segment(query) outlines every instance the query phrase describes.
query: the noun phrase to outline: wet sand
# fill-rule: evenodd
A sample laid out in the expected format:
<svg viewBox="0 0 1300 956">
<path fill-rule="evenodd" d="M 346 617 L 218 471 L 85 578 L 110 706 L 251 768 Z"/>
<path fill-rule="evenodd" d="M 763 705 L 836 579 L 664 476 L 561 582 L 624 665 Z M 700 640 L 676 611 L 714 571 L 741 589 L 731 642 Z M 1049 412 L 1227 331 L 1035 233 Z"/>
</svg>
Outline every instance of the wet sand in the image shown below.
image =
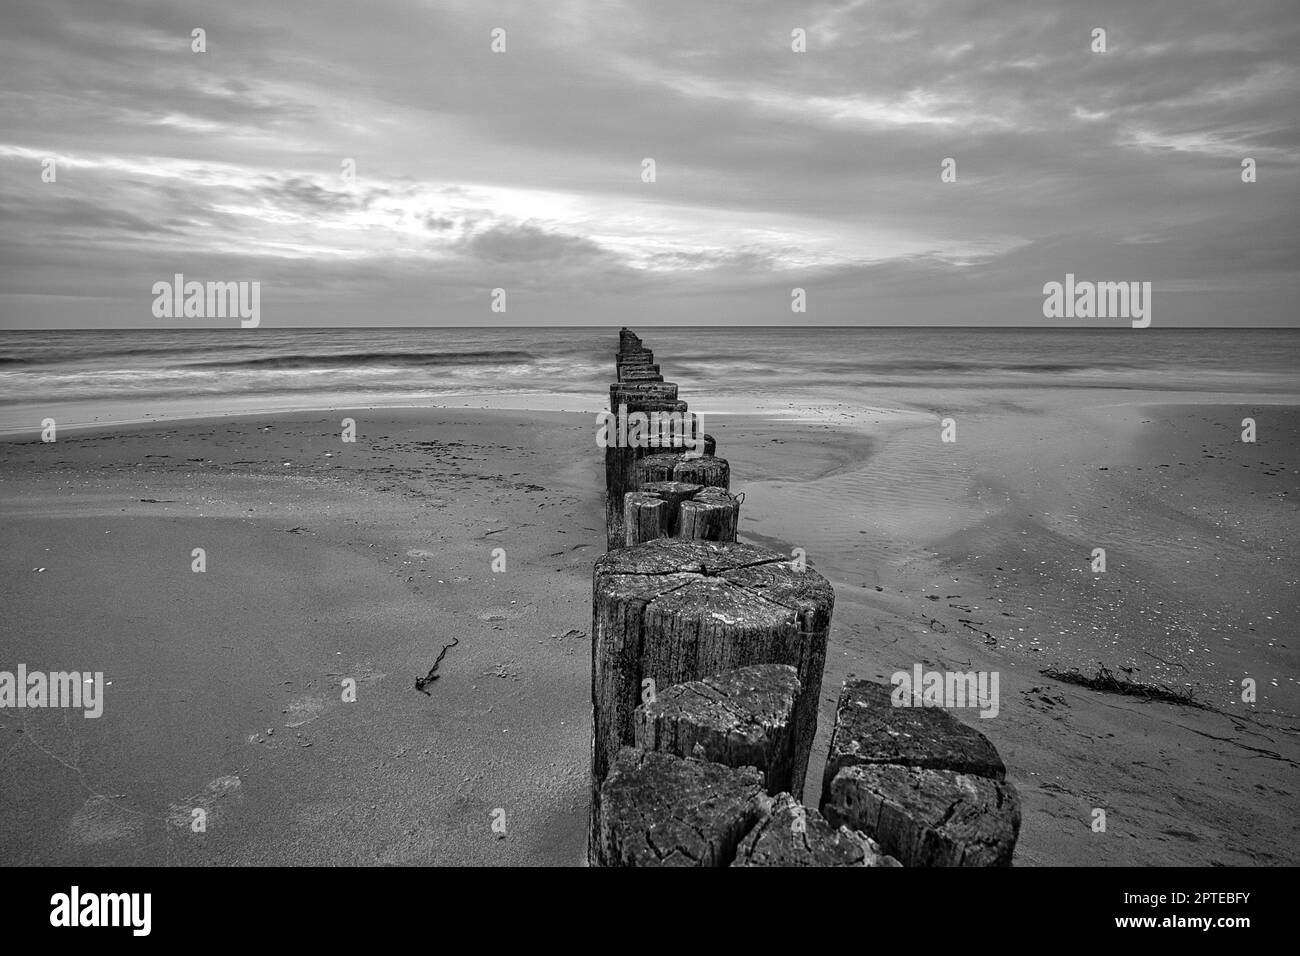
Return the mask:
<svg viewBox="0 0 1300 956">
<path fill-rule="evenodd" d="M 35 668 L 103 670 L 108 681 L 103 718 L 30 710 L 0 712 L 0 856 L 12 863 L 576 864 L 582 856 L 589 746 L 589 598 L 591 565 L 602 536 L 595 470 L 571 450 L 587 435 L 587 420 L 578 416 L 357 412 L 358 442 L 340 442 L 337 416 L 259 417 L 67 436 L 53 445 L 6 445 L 3 454 L 4 659 Z M 426 696 L 412 686 L 456 638 Z M 209 814 L 204 835 L 189 828 L 196 806 Z M 190 570 L 194 547 L 206 549 L 207 572 Z M 505 550 L 506 572 L 492 572 L 493 548 Z M 344 679 L 356 680 L 356 703 L 342 701 Z M 504 809 L 505 836 L 491 830 L 496 808 Z"/>
<path fill-rule="evenodd" d="M 352 863 L 577 864 L 583 858 L 589 742 L 590 572 L 603 540 L 602 467 L 585 414 L 392 409 L 245 417 L 66 432 L 51 446 L 27 436 L 0 443 L 3 593 L 0 667 L 103 670 L 109 685 L 102 719 L 55 711 L 0 711 L 0 856 L 13 863 Z M 956 444 L 939 442 L 941 408 L 804 412 L 816 422 L 720 416 L 706 422 L 743 493 L 741 540 L 806 550 L 811 563 L 833 580 L 837 597 L 816 754 L 824 752 L 838 686 L 847 674 L 882 677 L 913 666 L 1001 672 L 1001 712 L 989 721 L 962 713 L 997 744 L 1026 803 L 1017 864 L 1297 863 L 1294 783 L 1300 754 L 1294 631 L 1300 417 L 1289 406 L 1040 404 L 1012 400 L 958 410 Z M 1214 711 L 1102 693 L 1042 677 L 1042 668 L 1092 668 L 1100 661 L 1137 679 L 1187 689 Z M 412 685 L 453 639 L 426 697 Z M 1244 675 L 1258 678 L 1259 702 L 1244 706 L 1235 691 Z M 1245 414 L 1260 422 L 1257 445 L 1237 441 Z M 357 443 L 339 441 L 343 415 L 357 419 Z M 1091 548 L 1107 548 L 1107 573 L 1091 573 Z M 1091 831 L 1093 807 L 1107 809 L 1107 833 Z M 206 548 L 208 571 L 191 571 L 192 548 Z M 194 808 L 208 812 L 207 833 L 191 831 Z M 495 547 L 505 548 L 506 572 L 491 571 Z M 357 682 L 356 703 L 342 701 L 346 678 Z"/>
</svg>

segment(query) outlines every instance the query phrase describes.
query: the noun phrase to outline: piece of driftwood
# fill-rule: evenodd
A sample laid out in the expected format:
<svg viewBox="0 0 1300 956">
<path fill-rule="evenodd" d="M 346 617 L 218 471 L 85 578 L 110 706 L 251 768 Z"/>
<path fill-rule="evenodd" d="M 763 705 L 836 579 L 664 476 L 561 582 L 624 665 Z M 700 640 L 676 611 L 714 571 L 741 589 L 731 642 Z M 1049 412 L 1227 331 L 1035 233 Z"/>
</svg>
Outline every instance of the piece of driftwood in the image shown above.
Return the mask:
<svg viewBox="0 0 1300 956">
<path fill-rule="evenodd" d="M 794 754 L 790 790 L 801 792 L 816 724 L 817 707 L 834 598 L 830 583 L 815 570 L 803 568 L 781 553 L 734 542 L 689 541 L 663 538 L 633 547 L 612 551 L 596 561 L 593 588 L 592 698 L 593 710 L 593 803 L 618 748 L 634 744 L 633 712 L 640 703 L 644 680 L 653 680 L 656 687 L 667 687 L 752 664 L 789 664 L 797 670 L 801 688 L 793 713 Z"/>
<path fill-rule="evenodd" d="M 1005 779 L 1005 767 L 995 748 L 983 734 L 957 720 L 942 708 L 920 706 L 900 707 L 892 706 L 892 685 L 868 680 L 850 679 L 843 685 L 836 711 L 836 718 L 823 780 L 823 798 L 835 774 L 845 767 L 863 764 L 895 764 L 972 774 L 998 780 Z"/>
<path fill-rule="evenodd" d="M 792 788 L 794 749 L 793 711 L 801 689 L 796 670 L 788 664 L 746 666 L 658 690 L 654 698 L 639 705 L 633 713 L 635 747 L 721 763 L 732 767 L 751 766 L 763 771 L 766 790 L 772 796 Z"/>
<path fill-rule="evenodd" d="M 870 837 L 842 826 L 832 826 L 816 810 L 804 808 L 789 792 L 776 795 L 764 817 L 739 844 L 733 867 L 898 867 L 900 862 L 886 854 Z"/>
<path fill-rule="evenodd" d="M 770 800 L 763 791 L 761 775 L 753 768 L 736 768 L 667 754 L 624 748 L 611 763 L 611 772 L 601 788 L 594 831 L 592 860 L 595 865 L 622 867 L 668 866 L 721 867 L 730 865 L 742 838 L 761 820 Z"/>
<path fill-rule="evenodd" d="M 980 867 L 1010 866 L 1021 821 L 1020 801 L 1014 786 L 1007 781 L 949 771 L 887 764 L 865 764 L 842 768 L 831 781 L 822 809 L 828 822 L 865 832 L 905 866 L 928 867 Z"/>
</svg>

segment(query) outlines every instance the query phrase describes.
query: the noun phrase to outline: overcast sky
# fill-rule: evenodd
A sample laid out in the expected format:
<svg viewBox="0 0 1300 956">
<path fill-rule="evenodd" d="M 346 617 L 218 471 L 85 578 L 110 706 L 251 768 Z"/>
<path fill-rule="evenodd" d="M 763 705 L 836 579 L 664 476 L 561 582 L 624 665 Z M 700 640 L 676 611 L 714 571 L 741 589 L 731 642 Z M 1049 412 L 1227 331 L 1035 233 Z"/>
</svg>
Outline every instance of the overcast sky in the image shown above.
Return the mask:
<svg viewBox="0 0 1300 956">
<path fill-rule="evenodd" d="M 1300 325 L 1299 6 L 1295 0 L 1059 0 L 853 0 L 838 2 L 374 0 L 3 0 L 0 21 L 0 327 L 189 325 L 152 318 L 152 283 L 172 278 L 262 282 L 262 328 L 306 324 L 1043 324 L 1043 285 L 1073 272 L 1079 279 L 1152 281 L 1154 325 Z M 790 289 L 807 289 L 808 313 L 791 314 Z M 507 314 L 489 311 L 494 287 L 507 289 Z M 1242 183 L 1242 158 L 1256 160 L 1258 183 Z M 207 53 L 191 52 L 193 28 L 206 29 Z M 940 182 L 941 161 L 955 159 L 957 182 Z M 492 29 L 506 30 L 506 53 L 492 53 Z M 57 182 L 42 183 L 43 159 L 56 159 Z M 791 51 L 793 29 L 806 30 L 807 53 Z M 1107 53 L 1091 51 L 1095 27 L 1105 28 Z M 642 182 L 644 158 L 655 159 L 657 182 Z M 1124 321 L 1055 320 L 1056 324 L 1125 325 Z M 355 184 L 342 178 L 344 159 L 356 160 Z"/>
</svg>

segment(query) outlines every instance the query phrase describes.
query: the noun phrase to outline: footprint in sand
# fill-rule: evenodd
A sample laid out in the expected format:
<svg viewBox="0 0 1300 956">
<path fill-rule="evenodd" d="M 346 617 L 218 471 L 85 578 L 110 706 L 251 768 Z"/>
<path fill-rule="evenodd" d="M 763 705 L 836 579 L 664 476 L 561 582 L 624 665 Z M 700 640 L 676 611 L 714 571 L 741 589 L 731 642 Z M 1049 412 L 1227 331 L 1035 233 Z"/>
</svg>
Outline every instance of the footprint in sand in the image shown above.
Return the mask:
<svg viewBox="0 0 1300 956">
<path fill-rule="evenodd" d="M 306 696 L 292 699 L 288 704 L 286 710 L 286 727 L 295 728 L 302 726 L 318 718 L 325 709 L 324 701 L 321 697 Z"/>
<path fill-rule="evenodd" d="M 67 834 L 72 843 L 82 846 L 92 846 L 136 837 L 143 824 L 143 816 L 122 807 L 105 797 L 93 796 L 88 798 L 67 824 Z"/>
<path fill-rule="evenodd" d="M 519 607 L 505 607 L 497 606 L 485 608 L 477 617 L 481 621 L 491 623 L 514 620 L 526 615 L 530 615 L 536 611 L 535 606 L 530 604 Z"/>
<path fill-rule="evenodd" d="M 201 809 L 205 811 L 205 824 L 209 828 L 226 813 L 228 809 L 242 800 L 241 781 L 237 775 L 227 775 L 216 778 L 208 783 L 200 794 L 169 805 L 165 822 L 170 826 L 191 831 L 194 818 L 194 809 Z"/>
<path fill-rule="evenodd" d="M 369 662 L 357 664 L 348 671 L 331 671 L 326 675 L 335 688 L 332 693 L 325 695 L 305 695 L 289 701 L 284 711 L 286 717 L 285 728 L 298 728 L 319 718 L 327 711 L 342 703 L 342 679 L 349 678 L 355 680 L 358 690 L 383 679 L 387 674 L 375 670 Z M 254 735 L 249 738 L 250 742 L 260 742 L 260 735 Z"/>
</svg>

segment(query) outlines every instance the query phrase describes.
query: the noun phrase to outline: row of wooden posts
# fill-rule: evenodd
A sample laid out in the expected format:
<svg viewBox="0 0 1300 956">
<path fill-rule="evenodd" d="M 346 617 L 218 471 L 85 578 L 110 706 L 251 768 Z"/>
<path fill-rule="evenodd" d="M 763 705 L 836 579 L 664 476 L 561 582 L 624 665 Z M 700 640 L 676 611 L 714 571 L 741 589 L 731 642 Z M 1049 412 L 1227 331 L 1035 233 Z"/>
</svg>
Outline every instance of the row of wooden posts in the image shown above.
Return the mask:
<svg viewBox="0 0 1300 956">
<path fill-rule="evenodd" d="M 889 685 L 852 679 L 842 687 L 818 808 L 805 807 L 801 800 L 813 743 L 834 598 L 830 582 L 799 559 L 735 541 L 741 500 L 730 493 L 730 468 L 711 437 L 690 432 L 699 425 L 638 336 L 624 328 L 617 353 L 617 381 L 610 386 L 611 412 L 678 412 L 690 422 L 685 433 L 630 447 L 606 446 L 608 553 L 596 562 L 593 581 L 592 678 L 593 730 L 589 864 L 601 866 L 1009 866 L 1020 825 L 1019 798 L 995 749 L 984 736 L 937 707 L 893 707 Z"/>
</svg>

